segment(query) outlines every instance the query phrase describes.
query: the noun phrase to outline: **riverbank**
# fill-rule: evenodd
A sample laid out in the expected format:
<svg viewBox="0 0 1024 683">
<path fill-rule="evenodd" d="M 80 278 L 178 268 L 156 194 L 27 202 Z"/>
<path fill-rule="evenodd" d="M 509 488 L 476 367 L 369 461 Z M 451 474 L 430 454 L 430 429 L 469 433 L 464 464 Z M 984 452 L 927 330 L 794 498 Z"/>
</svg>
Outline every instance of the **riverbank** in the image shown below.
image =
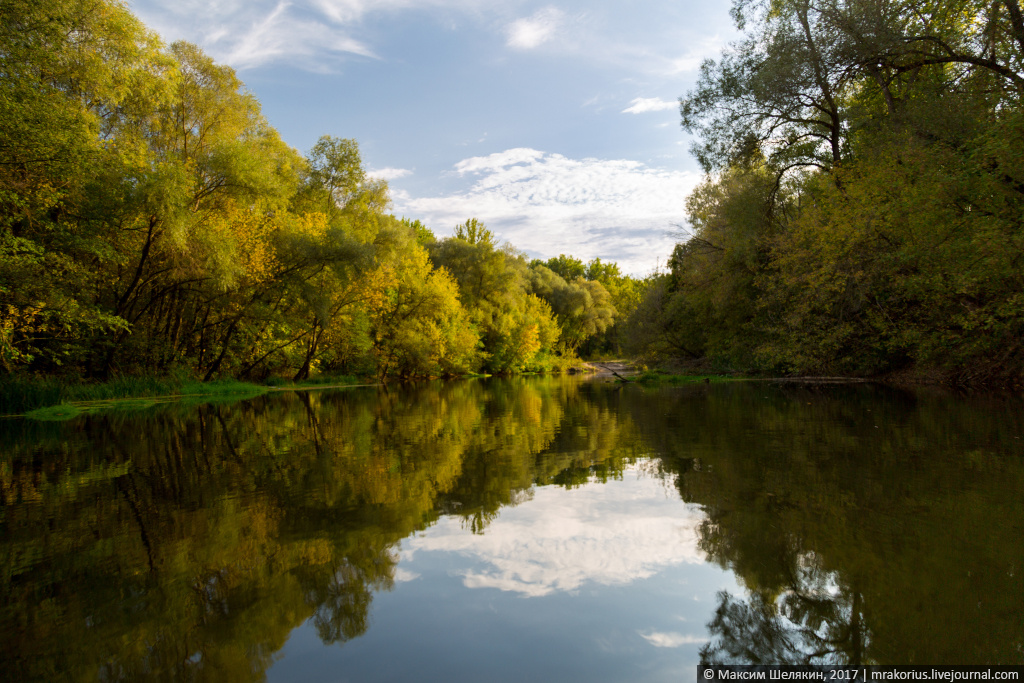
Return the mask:
<svg viewBox="0 0 1024 683">
<path fill-rule="evenodd" d="M 207 382 L 178 378 L 124 377 L 101 383 L 72 382 L 53 378 L 9 378 L 0 384 L 0 416 L 26 416 L 34 419 L 51 420 L 64 420 L 82 414 L 115 408 L 138 409 L 165 402 L 176 401 L 208 401 L 218 399 L 234 400 L 257 396 L 268 392 L 299 389 L 307 390 L 357 386 L 373 383 L 370 379 L 353 376 L 327 376 L 300 382 L 289 382 L 274 378 L 261 384 L 230 379 Z"/>
<path fill-rule="evenodd" d="M 1010 392 L 1019 393 L 1024 389 L 1021 378 L 1014 375 L 1001 376 L 989 371 L 962 369 L 955 371 L 943 371 L 925 368 L 908 368 L 901 371 L 866 377 L 853 375 L 773 375 L 754 372 L 728 371 L 714 371 L 706 361 L 670 361 L 661 361 L 652 369 L 633 365 L 628 361 L 615 361 L 627 368 L 629 373 L 620 372 L 626 379 L 643 384 L 669 383 L 680 384 L 700 381 L 707 382 L 745 381 L 752 382 L 778 382 L 794 384 L 877 384 L 895 387 L 944 387 L 949 389 L 988 392 Z"/>
<path fill-rule="evenodd" d="M 203 403 L 241 400 L 277 391 L 327 389 L 377 385 L 375 378 L 347 376 L 321 376 L 300 383 L 273 377 L 260 384 L 229 379 L 206 382 L 176 378 L 124 377 L 102 383 L 70 382 L 52 378 L 9 378 L 0 384 L 0 417 L 22 416 L 37 420 L 58 421 L 98 412 L 142 410 L 163 403 Z M 595 380 L 611 382 L 631 382 L 643 385 L 714 383 L 742 381 L 760 381 L 809 384 L 862 383 L 870 382 L 895 386 L 918 385 L 951 386 L 933 375 L 923 377 L 904 374 L 887 377 L 805 376 L 782 377 L 733 372 L 715 372 L 704 366 L 661 364 L 653 368 L 629 359 L 579 362 L 558 370 L 571 374 L 582 372 L 590 374 Z"/>
<path fill-rule="evenodd" d="M 643 364 L 639 364 L 634 361 L 621 359 L 608 361 L 591 361 L 584 363 L 589 371 L 593 373 L 595 378 L 619 382 L 633 382 L 641 384 L 659 384 L 663 383 L 676 384 L 695 383 L 702 382 L 706 383 L 754 379 L 749 376 L 737 373 L 719 373 L 695 371 L 691 372 L 685 371 L 680 372 L 660 367 L 650 368 Z"/>
<path fill-rule="evenodd" d="M 329 389 L 379 385 L 380 381 L 371 377 L 346 375 L 326 375 L 298 382 L 272 377 L 260 383 L 226 379 L 204 382 L 188 379 L 126 376 L 106 382 L 94 383 L 69 381 L 57 378 L 15 377 L 0 381 L 0 417 L 26 417 L 38 420 L 68 420 L 83 414 L 114 410 L 140 410 L 160 403 L 179 402 L 208 402 L 222 400 L 235 401 L 276 391 Z M 588 370 L 577 358 L 549 367 L 548 372 L 573 374 Z M 465 374 L 461 378 L 484 377 L 491 376 L 484 374 Z M 548 374 L 544 372 L 527 371 L 523 375 Z"/>
</svg>

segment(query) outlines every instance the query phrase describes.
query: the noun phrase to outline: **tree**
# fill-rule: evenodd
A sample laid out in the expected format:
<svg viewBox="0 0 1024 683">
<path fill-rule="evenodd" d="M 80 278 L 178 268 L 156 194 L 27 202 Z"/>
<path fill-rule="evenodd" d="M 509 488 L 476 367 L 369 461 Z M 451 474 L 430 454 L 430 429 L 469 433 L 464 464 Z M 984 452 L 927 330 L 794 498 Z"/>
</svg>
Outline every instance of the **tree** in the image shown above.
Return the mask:
<svg viewBox="0 0 1024 683">
<path fill-rule="evenodd" d="M 857 76 L 856 65 L 850 62 L 846 48 L 846 37 L 811 0 L 782 0 L 775 2 L 747 2 L 738 0 L 732 10 L 738 27 L 744 28 L 753 9 L 757 23 L 745 38 L 730 47 L 717 63 L 707 59 L 701 66 L 697 87 L 679 100 L 683 130 L 699 135 L 691 150 L 706 172 L 724 169 L 736 162 L 744 163 L 763 155 L 778 172 L 809 166 L 829 170 L 847 154 L 847 117 L 844 104 Z"/>
<path fill-rule="evenodd" d="M 132 142 L 122 151 L 110 144 L 117 132 L 137 126 L 146 101 L 150 109 L 164 101 L 173 67 L 156 36 L 144 28 L 120 3 L 103 0 L 83 0 L 72 2 L 7 2 L 0 9 L 0 197 L 0 357 L 8 371 L 29 364 L 50 370 L 81 360 L 83 338 L 125 329 L 125 319 L 87 297 L 97 272 L 96 264 L 110 260 L 110 247 L 105 234 L 84 216 L 107 166 L 119 157 L 134 152 Z"/>
<path fill-rule="evenodd" d="M 542 264 L 567 281 L 572 281 L 578 278 L 586 277 L 586 267 L 580 259 L 570 256 L 561 253 L 558 257 L 552 257 Z"/>
<path fill-rule="evenodd" d="M 531 266 L 529 275 L 531 292 L 548 303 L 556 316 L 560 327 L 559 345 L 564 352 L 574 354 L 579 345 L 589 338 L 606 331 L 614 322 L 616 311 L 611 302 L 611 296 L 601 283 L 577 277 L 573 282 L 568 282 L 549 268 L 536 262 Z"/>
<path fill-rule="evenodd" d="M 430 255 L 435 267 L 446 269 L 458 283 L 460 300 L 480 334 L 483 345 L 485 367 L 492 372 L 518 372 L 552 349 L 559 336 L 559 328 L 548 304 L 527 289 L 528 269 L 525 258 L 511 247 L 497 248 L 492 232 L 475 218 L 456 228 L 455 235 L 430 245 Z"/>
<path fill-rule="evenodd" d="M 471 245 L 493 248 L 497 246 L 493 233 L 482 223 L 475 218 L 470 218 L 465 223 L 457 225 L 454 230 L 454 238 L 462 240 Z"/>
<path fill-rule="evenodd" d="M 432 267 L 425 249 L 414 242 L 382 266 L 389 273 L 389 281 L 382 291 L 383 296 L 375 300 L 370 307 L 378 374 L 382 377 L 392 374 L 403 376 L 436 376 L 458 374 L 477 369 L 479 337 L 460 301 L 458 287 L 451 275 L 443 268 L 436 269 Z"/>
</svg>

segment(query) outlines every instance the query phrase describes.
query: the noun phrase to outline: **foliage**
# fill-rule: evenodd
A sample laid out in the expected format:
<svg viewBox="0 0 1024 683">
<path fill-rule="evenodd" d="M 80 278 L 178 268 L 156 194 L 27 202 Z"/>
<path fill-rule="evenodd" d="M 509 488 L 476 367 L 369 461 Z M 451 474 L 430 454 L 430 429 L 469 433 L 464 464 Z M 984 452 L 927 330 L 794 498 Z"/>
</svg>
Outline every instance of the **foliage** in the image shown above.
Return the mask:
<svg viewBox="0 0 1024 683">
<path fill-rule="evenodd" d="M 461 304 L 481 336 L 483 368 L 489 373 L 509 373 L 523 370 L 540 354 L 552 352 L 560 334 L 560 329 L 549 304 L 530 290 L 527 279 L 529 271 L 525 258 L 509 246 L 499 247 L 491 231 L 474 218 L 456 228 L 454 236 L 430 244 L 430 255 L 435 267 L 446 269 L 457 282 Z"/>
<path fill-rule="evenodd" d="M 1024 31 L 1017 0 L 991 3 L 809 3 L 804 0 L 736 1 L 733 13 L 745 35 L 716 61 L 703 64 L 699 85 L 680 101 L 683 127 L 699 136 L 693 150 L 710 175 L 688 200 L 689 231 L 671 256 L 668 281 L 658 283 L 633 317 L 634 347 L 645 353 L 706 358 L 717 365 L 775 372 L 873 374 L 900 372 L 934 373 L 958 383 L 1020 378 L 1024 370 L 1021 260 L 1024 250 L 1024 186 L 1019 171 L 1024 138 L 1020 105 L 1024 89 Z"/>
<path fill-rule="evenodd" d="M 479 371 L 512 372 L 545 366 L 609 326 L 613 311 L 598 285 L 577 284 L 576 299 L 555 318 L 548 303 L 529 291 L 525 259 L 474 218 L 457 227 L 453 238 L 439 241 L 421 221 L 391 216 L 387 183 L 367 176 L 356 140 L 324 135 L 304 157 L 282 141 L 233 70 L 184 41 L 166 46 L 117 0 L 15 1 L 0 6 L 0 134 L 0 371 L 8 379 L 29 374 L 69 384 L 134 376 L 185 376 L 208 381 L 220 377 L 306 381 L 322 372 L 429 377 Z"/>
</svg>

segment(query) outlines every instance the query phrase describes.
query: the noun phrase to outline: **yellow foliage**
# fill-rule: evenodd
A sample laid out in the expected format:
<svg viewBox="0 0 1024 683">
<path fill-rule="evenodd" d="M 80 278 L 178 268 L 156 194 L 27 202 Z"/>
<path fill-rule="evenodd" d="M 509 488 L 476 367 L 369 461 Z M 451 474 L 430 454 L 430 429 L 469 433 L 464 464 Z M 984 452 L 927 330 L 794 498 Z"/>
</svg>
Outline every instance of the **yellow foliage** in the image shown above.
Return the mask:
<svg viewBox="0 0 1024 683">
<path fill-rule="evenodd" d="M 325 237 L 329 224 L 327 215 L 321 212 L 306 212 L 297 216 L 293 228 L 297 233 L 305 235 L 315 239 L 322 239 Z"/>
</svg>

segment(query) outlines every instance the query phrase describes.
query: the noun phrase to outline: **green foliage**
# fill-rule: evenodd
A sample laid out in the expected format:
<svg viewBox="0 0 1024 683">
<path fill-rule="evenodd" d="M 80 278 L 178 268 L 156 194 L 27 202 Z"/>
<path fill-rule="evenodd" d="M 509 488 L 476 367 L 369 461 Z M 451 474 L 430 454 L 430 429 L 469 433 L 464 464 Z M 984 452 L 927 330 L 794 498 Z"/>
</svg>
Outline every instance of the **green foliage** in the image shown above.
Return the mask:
<svg viewBox="0 0 1024 683">
<path fill-rule="evenodd" d="M 482 223 L 475 218 L 470 218 L 464 223 L 456 226 L 454 230 L 454 238 L 464 241 L 471 245 L 492 248 L 496 247 L 496 243 L 493 233 Z"/>
<path fill-rule="evenodd" d="M 409 228 L 413 233 L 418 244 L 425 247 L 430 244 L 436 241 L 436 237 L 433 232 L 420 221 L 402 217 L 401 222 Z"/>
<path fill-rule="evenodd" d="M 430 244 L 430 257 L 436 267 L 445 269 L 457 281 L 460 300 L 482 341 L 483 368 L 489 373 L 505 373 L 523 371 L 539 354 L 550 353 L 559 339 L 560 329 L 548 303 L 531 291 L 528 280 L 529 270 L 525 258 L 510 247 L 497 247 L 492 233 L 475 218 L 456 228 L 455 236 Z"/>
<path fill-rule="evenodd" d="M 529 272 L 529 287 L 532 293 L 546 301 L 558 319 L 561 330 L 559 345 L 565 351 L 572 355 L 583 341 L 606 330 L 613 324 L 616 311 L 611 302 L 611 296 L 600 282 L 585 280 L 580 276 L 570 283 L 549 268 L 535 261 Z"/>
<path fill-rule="evenodd" d="M 367 177 L 356 140 L 324 135 L 304 158 L 283 142 L 261 114 L 260 104 L 228 66 L 220 65 L 189 42 L 164 45 L 117 0 L 26 1 L 16 0 L 0 7 L 0 134 L 0 370 L 8 379 L 10 403 L 29 408 L 51 399 L 20 397 L 20 373 L 59 377 L 70 384 L 112 387 L 119 377 L 164 376 L 180 371 L 199 379 L 287 377 L 303 382 L 325 372 L 428 377 L 486 370 L 506 372 L 559 364 L 552 359 L 608 326 L 610 306 L 595 285 L 577 285 L 577 301 L 555 318 L 548 303 L 529 292 L 525 259 L 474 218 L 457 227 L 453 238 L 439 241 L 420 221 L 391 216 L 387 183 Z"/>
<path fill-rule="evenodd" d="M 432 267 L 426 250 L 414 242 L 407 251 L 395 257 L 399 260 L 391 266 L 384 296 L 373 306 L 374 352 L 377 358 L 378 374 L 383 377 L 390 373 L 405 377 L 414 376 L 434 376 L 462 374 L 478 367 L 478 351 L 479 337 L 459 299 L 458 285 L 446 269 Z"/>
<path fill-rule="evenodd" d="M 558 257 L 551 258 L 543 264 L 552 271 L 567 281 L 571 281 L 586 276 L 586 267 L 580 259 L 570 256 L 561 253 Z"/>
<path fill-rule="evenodd" d="M 68 404 L 59 405 L 36 409 L 26 413 L 25 416 L 30 419 L 40 421 L 64 421 L 72 419 L 81 415 L 83 411 L 79 407 Z"/>
<path fill-rule="evenodd" d="M 1019 172 L 1024 141 L 1021 112 L 1024 29 L 1016 2 L 895 4 L 883 13 L 869 3 L 816 5 L 800 0 L 778 2 L 736 2 L 733 12 L 746 35 L 716 62 L 705 62 L 697 88 L 680 101 L 683 127 L 700 135 L 694 152 L 707 170 L 716 172 L 688 199 L 689 232 L 671 255 L 669 280 L 651 289 L 635 315 L 634 347 L 644 354 L 699 356 L 723 367 L 755 368 L 771 372 L 873 374 L 911 371 L 935 374 L 958 383 L 1020 378 L 1024 371 L 1021 258 L 1024 241 L 1024 185 Z"/>
</svg>

